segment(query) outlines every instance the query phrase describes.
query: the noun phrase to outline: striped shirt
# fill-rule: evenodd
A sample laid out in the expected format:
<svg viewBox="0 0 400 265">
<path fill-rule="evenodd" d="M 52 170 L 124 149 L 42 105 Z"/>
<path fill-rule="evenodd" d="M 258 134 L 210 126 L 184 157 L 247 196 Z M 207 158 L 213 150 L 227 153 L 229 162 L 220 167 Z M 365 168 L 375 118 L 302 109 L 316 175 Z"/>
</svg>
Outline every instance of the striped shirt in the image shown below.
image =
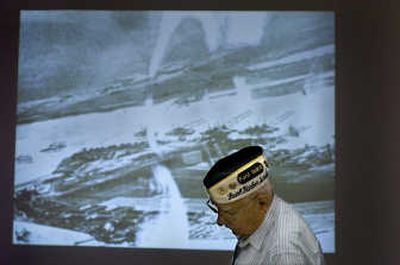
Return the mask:
<svg viewBox="0 0 400 265">
<path fill-rule="evenodd" d="M 269 209 L 263 222 L 253 234 L 247 238 L 239 240 L 235 249 L 233 264 L 236 265 L 291 265 L 299 265 L 303 264 L 318 265 L 324 264 L 324 260 L 319 243 L 307 224 L 298 212 L 291 207 L 291 206 L 275 195 Z"/>
</svg>

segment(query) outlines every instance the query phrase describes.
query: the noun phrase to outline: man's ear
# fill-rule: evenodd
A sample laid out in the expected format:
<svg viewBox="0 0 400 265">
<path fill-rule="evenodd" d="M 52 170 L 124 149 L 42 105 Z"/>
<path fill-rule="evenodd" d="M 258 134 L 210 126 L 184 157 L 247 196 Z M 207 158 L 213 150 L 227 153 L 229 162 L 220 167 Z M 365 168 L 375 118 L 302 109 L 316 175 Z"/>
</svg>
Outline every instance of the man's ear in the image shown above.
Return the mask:
<svg viewBox="0 0 400 265">
<path fill-rule="evenodd" d="M 269 205 L 270 203 L 271 198 L 270 194 L 266 193 L 268 192 L 264 192 L 262 193 L 258 193 L 256 199 L 257 197 L 258 204 L 261 206 Z"/>
</svg>

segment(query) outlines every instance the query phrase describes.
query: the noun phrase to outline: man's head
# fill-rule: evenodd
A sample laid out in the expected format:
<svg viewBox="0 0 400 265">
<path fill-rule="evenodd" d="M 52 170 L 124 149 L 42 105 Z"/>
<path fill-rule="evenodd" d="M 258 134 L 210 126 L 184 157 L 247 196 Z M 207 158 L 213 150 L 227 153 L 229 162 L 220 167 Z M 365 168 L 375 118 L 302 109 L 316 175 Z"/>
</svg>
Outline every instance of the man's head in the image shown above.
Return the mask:
<svg viewBox="0 0 400 265">
<path fill-rule="evenodd" d="M 208 172 L 203 182 L 210 197 L 210 201 L 214 204 L 217 209 L 218 217 L 217 221 L 219 225 L 224 225 L 232 230 L 235 235 L 239 237 L 246 237 L 252 234 L 262 222 L 266 212 L 272 200 L 273 195 L 272 186 L 268 178 L 268 164 L 263 154 L 262 148 L 258 146 L 251 146 L 242 149 L 218 161 Z"/>
</svg>

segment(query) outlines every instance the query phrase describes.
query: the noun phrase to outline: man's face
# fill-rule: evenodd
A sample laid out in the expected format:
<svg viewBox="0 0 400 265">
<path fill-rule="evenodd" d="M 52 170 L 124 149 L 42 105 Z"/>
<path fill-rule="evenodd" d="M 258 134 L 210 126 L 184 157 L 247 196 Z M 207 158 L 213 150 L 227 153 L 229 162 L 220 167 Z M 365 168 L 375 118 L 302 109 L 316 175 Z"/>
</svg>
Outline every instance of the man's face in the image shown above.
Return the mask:
<svg viewBox="0 0 400 265">
<path fill-rule="evenodd" d="M 228 204 L 216 205 L 218 209 L 218 217 L 217 221 L 218 225 L 225 226 L 231 230 L 237 237 L 247 237 L 251 235 L 258 227 L 260 223 L 260 218 L 264 218 L 262 212 L 258 206 L 258 203 L 256 199 L 250 199 L 244 198 L 244 199 Z"/>
</svg>

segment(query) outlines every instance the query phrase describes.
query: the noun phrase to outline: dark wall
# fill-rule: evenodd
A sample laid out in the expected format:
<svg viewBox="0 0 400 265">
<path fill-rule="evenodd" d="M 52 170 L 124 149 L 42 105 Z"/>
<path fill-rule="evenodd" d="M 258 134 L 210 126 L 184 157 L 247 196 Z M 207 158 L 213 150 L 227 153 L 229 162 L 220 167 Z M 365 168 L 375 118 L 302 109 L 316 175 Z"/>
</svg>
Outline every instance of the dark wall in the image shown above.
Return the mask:
<svg viewBox="0 0 400 265">
<path fill-rule="evenodd" d="M 399 10 L 399 3 L 394 1 L 340 1 L 338 5 L 337 30 L 337 46 L 338 70 L 337 85 L 338 89 L 337 102 L 338 167 L 339 172 L 337 185 L 338 195 L 337 207 L 338 231 L 338 241 L 340 245 L 340 264 L 400 264 L 400 230 L 399 209 L 400 165 L 399 161 L 400 135 L 400 106 L 399 73 L 400 53 L 398 48 L 400 43 L 399 18 L 396 14 Z"/>
<path fill-rule="evenodd" d="M 150 1 L 139 3 L 132 1 L 56 1 L 21 1 L 17 4 L 7 0 L 0 3 L 0 188 L 0 264 L 144 264 L 229 264 L 230 253 L 224 252 L 140 250 L 93 248 L 11 246 L 13 171 L 14 137 L 18 40 L 18 10 L 23 9 L 192 9 L 254 9 L 335 10 L 337 15 L 336 28 L 337 45 L 336 114 L 337 156 L 337 208 L 336 212 L 337 224 L 337 254 L 328 256 L 328 264 L 400 264 L 400 88 L 400 18 L 396 16 L 400 8 L 400 4 L 395 1 L 375 1 L 371 0 L 359 1 L 341 0 L 333 1 L 264 1 L 205 1 L 187 4 L 188 1 Z"/>
</svg>

